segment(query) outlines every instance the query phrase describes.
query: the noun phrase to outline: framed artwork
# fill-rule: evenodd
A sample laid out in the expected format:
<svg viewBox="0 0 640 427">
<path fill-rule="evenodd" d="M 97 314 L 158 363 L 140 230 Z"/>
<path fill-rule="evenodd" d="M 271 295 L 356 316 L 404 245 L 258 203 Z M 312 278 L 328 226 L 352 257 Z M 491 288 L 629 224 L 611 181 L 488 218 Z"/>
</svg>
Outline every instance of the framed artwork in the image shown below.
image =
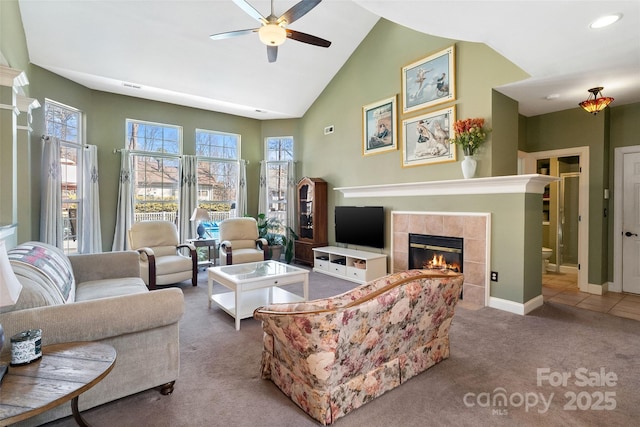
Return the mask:
<svg viewBox="0 0 640 427">
<path fill-rule="evenodd" d="M 403 113 L 407 113 L 445 102 L 455 100 L 455 45 L 412 63 L 402 68 L 402 91 Z"/>
<path fill-rule="evenodd" d="M 363 134 L 363 154 L 364 156 L 397 150 L 397 121 L 396 114 L 397 110 L 396 103 L 397 95 L 362 107 Z"/>
<path fill-rule="evenodd" d="M 403 120 L 402 125 L 403 142 L 402 147 L 402 167 L 408 167 L 426 165 L 438 163 L 456 161 L 456 147 L 448 141 L 454 135 L 453 127 L 455 120 L 455 106 Z"/>
</svg>

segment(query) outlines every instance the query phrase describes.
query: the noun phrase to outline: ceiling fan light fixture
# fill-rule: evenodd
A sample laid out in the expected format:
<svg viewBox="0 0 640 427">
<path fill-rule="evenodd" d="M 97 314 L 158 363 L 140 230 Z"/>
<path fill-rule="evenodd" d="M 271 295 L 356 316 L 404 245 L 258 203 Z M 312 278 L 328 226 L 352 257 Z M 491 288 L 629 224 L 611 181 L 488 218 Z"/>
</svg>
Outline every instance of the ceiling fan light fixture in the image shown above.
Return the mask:
<svg viewBox="0 0 640 427">
<path fill-rule="evenodd" d="M 259 29 L 258 34 L 260 39 L 265 45 L 270 46 L 278 46 L 283 44 L 287 37 L 286 30 L 279 25 L 275 24 L 266 24 Z"/>
<path fill-rule="evenodd" d="M 584 109 L 584 110 L 595 115 L 599 112 L 606 108 L 615 98 L 609 97 L 604 97 L 601 92 L 604 87 L 597 87 L 588 90 L 590 93 L 588 99 L 578 104 Z M 600 95 L 600 97 L 597 96 Z"/>
</svg>

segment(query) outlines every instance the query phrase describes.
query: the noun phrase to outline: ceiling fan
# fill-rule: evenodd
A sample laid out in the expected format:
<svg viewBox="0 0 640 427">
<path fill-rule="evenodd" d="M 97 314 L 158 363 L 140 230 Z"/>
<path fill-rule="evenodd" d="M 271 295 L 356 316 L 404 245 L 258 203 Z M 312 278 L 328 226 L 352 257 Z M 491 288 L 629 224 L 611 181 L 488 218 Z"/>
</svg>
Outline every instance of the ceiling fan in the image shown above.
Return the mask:
<svg viewBox="0 0 640 427">
<path fill-rule="evenodd" d="M 258 11 L 245 0 L 231 0 L 244 11 L 252 17 L 258 20 L 262 25 L 258 28 L 233 31 L 210 35 L 211 40 L 218 40 L 240 36 L 258 31 L 259 38 L 267 47 L 267 56 L 269 62 L 275 62 L 277 58 L 278 48 L 287 38 L 309 44 L 326 48 L 330 46 L 331 42 L 321 38 L 308 34 L 286 28 L 287 26 L 306 14 L 323 0 L 301 0 L 279 17 L 275 16 L 273 10 L 273 0 L 271 0 L 271 14 L 264 18 Z"/>
</svg>

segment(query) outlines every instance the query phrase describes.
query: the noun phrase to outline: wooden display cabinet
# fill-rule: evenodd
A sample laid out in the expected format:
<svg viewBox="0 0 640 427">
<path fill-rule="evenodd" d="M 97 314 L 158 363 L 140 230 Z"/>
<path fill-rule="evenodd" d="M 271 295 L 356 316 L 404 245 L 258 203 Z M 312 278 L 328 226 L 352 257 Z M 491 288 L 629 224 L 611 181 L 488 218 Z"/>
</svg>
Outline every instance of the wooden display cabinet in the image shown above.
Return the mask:
<svg viewBox="0 0 640 427">
<path fill-rule="evenodd" d="M 313 266 L 314 262 L 313 248 L 318 247 L 326 246 L 328 241 L 327 220 L 328 216 L 327 207 L 327 182 L 320 178 L 311 178 L 305 177 L 300 180 L 297 186 L 298 230 L 298 240 L 295 241 L 295 262 Z"/>
</svg>

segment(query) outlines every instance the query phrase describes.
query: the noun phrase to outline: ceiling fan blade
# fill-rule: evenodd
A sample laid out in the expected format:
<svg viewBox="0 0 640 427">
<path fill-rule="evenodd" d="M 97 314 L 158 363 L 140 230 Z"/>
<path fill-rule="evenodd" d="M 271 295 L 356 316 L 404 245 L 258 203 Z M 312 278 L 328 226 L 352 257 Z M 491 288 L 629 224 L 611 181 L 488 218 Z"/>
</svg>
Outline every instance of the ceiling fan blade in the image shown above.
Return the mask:
<svg viewBox="0 0 640 427">
<path fill-rule="evenodd" d="M 286 29 L 288 39 L 289 38 L 301 42 L 317 46 L 322 47 L 328 48 L 331 44 L 331 42 L 327 40 L 308 34 L 293 30 Z"/>
<path fill-rule="evenodd" d="M 254 7 L 244 0 L 231 0 L 246 13 L 255 19 L 263 23 L 264 25 L 268 23 L 267 19 L 260 14 Z"/>
<path fill-rule="evenodd" d="M 226 32 L 210 35 L 210 39 L 215 40 L 219 40 L 231 38 L 244 35 L 249 34 L 253 32 L 257 32 L 259 29 L 257 28 L 253 28 L 255 29 L 248 29 Z"/>
<path fill-rule="evenodd" d="M 286 21 L 286 26 L 292 23 L 306 14 L 321 2 L 323 0 L 302 0 L 293 6 L 287 11 L 277 20 L 277 24 L 281 24 L 281 23 Z"/>
<path fill-rule="evenodd" d="M 268 62 L 271 63 L 276 62 L 278 51 L 278 50 L 277 46 L 267 46 L 267 50 Z"/>
</svg>

